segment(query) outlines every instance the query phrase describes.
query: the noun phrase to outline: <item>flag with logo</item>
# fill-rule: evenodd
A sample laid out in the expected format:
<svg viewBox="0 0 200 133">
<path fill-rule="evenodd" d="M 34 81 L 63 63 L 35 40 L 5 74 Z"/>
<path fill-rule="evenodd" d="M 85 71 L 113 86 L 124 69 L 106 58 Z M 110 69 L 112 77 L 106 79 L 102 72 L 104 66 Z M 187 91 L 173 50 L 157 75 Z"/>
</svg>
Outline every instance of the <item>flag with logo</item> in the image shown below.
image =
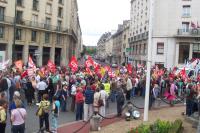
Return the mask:
<svg viewBox="0 0 200 133">
<path fill-rule="evenodd" d="M 88 58 L 85 62 L 86 69 L 87 68 L 91 68 L 89 67 L 93 66 L 94 62 L 91 57 L 89 58 L 88 56 Z"/>
<path fill-rule="evenodd" d="M 36 68 L 36 67 L 30 55 L 29 54 L 28 63 L 28 67 L 31 68 Z"/>
<path fill-rule="evenodd" d="M 16 61 L 15 62 L 15 67 L 19 69 L 21 71 L 22 71 L 23 65 L 23 61 L 22 60 L 18 60 Z"/>
<path fill-rule="evenodd" d="M 75 72 L 78 70 L 78 62 L 75 56 L 72 56 L 71 60 L 68 65 L 74 73 Z"/>
<path fill-rule="evenodd" d="M 56 68 L 56 66 L 50 59 L 47 64 L 48 69 L 52 72 L 55 72 Z"/>
</svg>

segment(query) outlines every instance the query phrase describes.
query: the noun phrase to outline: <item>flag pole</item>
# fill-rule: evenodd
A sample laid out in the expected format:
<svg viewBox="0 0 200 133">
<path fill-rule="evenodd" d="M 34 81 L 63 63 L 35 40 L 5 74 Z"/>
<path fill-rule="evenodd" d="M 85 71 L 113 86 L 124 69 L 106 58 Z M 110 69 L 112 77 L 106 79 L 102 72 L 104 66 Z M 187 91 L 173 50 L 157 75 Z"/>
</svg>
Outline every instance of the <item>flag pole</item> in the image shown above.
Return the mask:
<svg viewBox="0 0 200 133">
<path fill-rule="evenodd" d="M 148 46 L 147 61 L 147 68 L 146 83 L 145 101 L 144 112 L 144 116 L 143 120 L 146 121 L 148 121 L 148 117 L 149 105 L 149 100 L 150 84 L 150 80 L 151 62 L 152 42 L 152 34 L 153 28 L 152 30 L 153 24 L 153 12 L 154 4 L 154 0 L 150 0 L 149 5 L 149 28 L 148 32 L 149 30 L 148 39 Z"/>
</svg>

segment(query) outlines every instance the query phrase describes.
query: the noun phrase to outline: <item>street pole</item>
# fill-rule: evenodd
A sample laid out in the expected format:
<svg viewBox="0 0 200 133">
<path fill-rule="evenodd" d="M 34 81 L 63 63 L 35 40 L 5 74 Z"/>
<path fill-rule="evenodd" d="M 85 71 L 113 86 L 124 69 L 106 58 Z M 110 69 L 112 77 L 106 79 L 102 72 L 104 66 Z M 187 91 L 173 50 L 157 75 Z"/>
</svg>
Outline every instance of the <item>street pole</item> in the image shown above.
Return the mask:
<svg viewBox="0 0 200 133">
<path fill-rule="evenodd" d="M 12 61 L 14 64 L 15 58 L 15 48 L 16 34 L 16 7 L 17 5 L 16 0 L 15 1 L 15 10 L 14 8 L 15 13 L 14 17 L 13 30 L 13 39 L 12 52 Z"/>
<path fill-rule="evenodd" d="M 149 100 L 150 84 L 150 78 L 151 74 L 150 76 L 151 66 L 151 58 L 152 54 L 151 56 L 152 44 L 152 34 L 153 28 L 152 30 L 153 24 L 153 14 L 154 4 L 154 0 L 149 0 L 149 28 L 148 32 L 149 30 L 148 39 L 148 51 L 147 55 L 148 53 L 147 62 L 147 68 L 146 83 L 145 101 L 144 112 L 144 119 L 142 120 L 147 121 L 148 121 L 148 117 L 149 105 Z"/>
</svg>

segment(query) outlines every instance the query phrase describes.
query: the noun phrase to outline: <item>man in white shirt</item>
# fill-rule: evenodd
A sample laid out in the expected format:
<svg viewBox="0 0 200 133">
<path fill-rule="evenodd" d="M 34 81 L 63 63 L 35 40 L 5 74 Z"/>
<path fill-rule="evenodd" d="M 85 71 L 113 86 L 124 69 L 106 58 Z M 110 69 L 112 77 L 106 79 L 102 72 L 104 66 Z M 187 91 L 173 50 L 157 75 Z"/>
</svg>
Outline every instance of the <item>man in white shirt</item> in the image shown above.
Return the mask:
<svg viewBox="0 0 200 133">
<path fill-rule="evenodd" d="M 44 79 L 41 79 L 41 81 L 37 83 L 36 89 L 37 87 L 38 91 L 38 101 L 40 102 L 43 95 L 44 94 L 46 93 L 46 88 L 48 87 Z"/>
</svg>

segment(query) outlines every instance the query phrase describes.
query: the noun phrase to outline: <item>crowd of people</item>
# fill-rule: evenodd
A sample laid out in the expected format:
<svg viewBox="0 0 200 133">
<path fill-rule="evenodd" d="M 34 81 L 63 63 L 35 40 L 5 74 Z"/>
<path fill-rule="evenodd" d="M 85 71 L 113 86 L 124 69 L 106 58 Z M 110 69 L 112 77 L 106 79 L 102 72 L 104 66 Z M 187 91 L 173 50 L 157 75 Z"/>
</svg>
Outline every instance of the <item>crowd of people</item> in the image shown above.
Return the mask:
<svg viewBox="0 0 200 133">
<path fill-rule="evenodd" d="M 39 125 L 40 130 L 45 130 L 49 132 L 57 132 L 58 124 L 58 119 L 60 111 L 64 112 L 69 111 L 75 112 L 75 119 L 87 122 L 93 114 L 101 114 L 101 116 L 106 116 L 106 107 L 108 107 L 110 102 L 117 102 L 117 116 L 122 116 L 122 108 L 126 101 L 129 101 L 137 96 L 145 97 L 146 83 L 146 75 L 145 68 L 135 69 L 134 68 L 131 74 L 126 71 L 120 73 L 114 77 L 110 77 L 108 73 L 101 75 L 93 73 L 89 75 L 84 68 L 81 68 L 75 73 L 65 69 L 58 68 L 54 73 L 49 72 L 47 75 L 42 74 L 39 70 L 36 70 L 34 75 L 30 76 L 22 76 L 20 72 L 6 71 L 2 71 L 0 74 L 0 132 L 5 133 L 7 121 L 6 119 L 10 119 L 13 133 L 24 133 L 26 125 L 25 123 L 27 115 L 26 106 L 32 106 L 36 104 L 39 106 L 36 114 L 39 118 Z M 170 104 L 173 105 L 175 100 L 182 97 L 186 97 L 186 115 L 190 116 L 194 111 L 198 111 L 198 98 L 200 98 L 200 86 L 198 78 L 194 78 L 191 74 L 185 78 L 181 74 L 175 75 L 173 71 L 169 71 L 166 69 L 159 70 L 155 67 L 151 69 L 150 101 L 149 108 L 151 109 L 158 98 L 165 98 L 170 101 Z M 50 122 L 49 121 L 50 115 L 51 117 Z"/>
</svg>

